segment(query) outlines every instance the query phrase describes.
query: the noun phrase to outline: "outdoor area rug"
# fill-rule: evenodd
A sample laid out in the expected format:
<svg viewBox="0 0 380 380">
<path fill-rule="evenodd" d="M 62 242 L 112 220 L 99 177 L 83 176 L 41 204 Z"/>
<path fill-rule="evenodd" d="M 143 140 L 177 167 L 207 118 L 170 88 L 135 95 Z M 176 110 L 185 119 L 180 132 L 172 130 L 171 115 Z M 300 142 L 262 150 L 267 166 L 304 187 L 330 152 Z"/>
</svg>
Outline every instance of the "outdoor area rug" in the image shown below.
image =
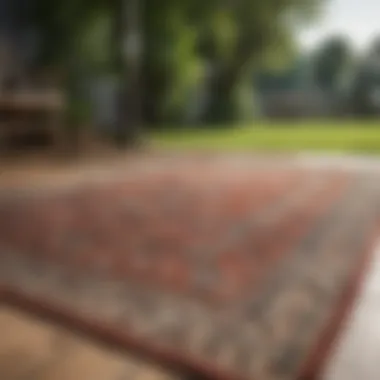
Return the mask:
<svg viewBox="0 0 380 380">
<path fill-rule="evenodd" d="M 377 232 L 380 207 L 380 181 L 374 176 L 325 170 L 307 170 L 257 167 L 196 164 L 192 166 L 171 166 L 150 172 L 126 173 L 120 178 L 99 183 L 79 185 L 62 189 L 6 192 L 0 195 L 0 280 L 2 301 L 19 305 L 80 328 L 105 340 L 154 358 L 167 365 L 211 379 L 234 380 L 286 380 L 316 378 L 331 344 L 343 325 Z"/>
</svg>

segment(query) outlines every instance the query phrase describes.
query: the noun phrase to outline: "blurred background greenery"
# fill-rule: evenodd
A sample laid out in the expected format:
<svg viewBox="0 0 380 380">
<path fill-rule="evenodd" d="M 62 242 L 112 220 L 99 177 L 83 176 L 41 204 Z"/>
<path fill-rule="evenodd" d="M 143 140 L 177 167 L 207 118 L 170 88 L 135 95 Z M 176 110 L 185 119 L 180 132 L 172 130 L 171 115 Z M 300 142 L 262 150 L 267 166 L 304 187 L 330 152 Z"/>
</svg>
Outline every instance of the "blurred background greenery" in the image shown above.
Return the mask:
<svg viewBox="0 0 380 380">
<path fill-rule="evenodd" d="M 304 49 L 297 38 L 303 27 L 319 22 L 326 9 L 326 4 L 337 0 L 114 0 L 29 0 L 1 0 L 0 34 L 3 41 L 10 41 L 15 56 L 32 45 L 26 36 L 36 35 L 33 53 L 23 61 L 24 78 L 45 71 L 55 73 L 55 79 L 66 96 L 68 128 L 90 128 L 94 133 L 113 137 L 116 142 L 124 146 L 134 145 L 145 136 L 152 136 L 154 144 L 172 145 L 175 135 L 179 145 L 221 146 L 284 149 L 309 149 L 328 148 L 377 151 L 376 121 L 380 111 L 380 38 L 374 37 L 367 49 L 357 50 L 347 35 L 332 32 L 311 49 Z M 247 132 L 247 125 L 256 130 Z"/>
</svg>

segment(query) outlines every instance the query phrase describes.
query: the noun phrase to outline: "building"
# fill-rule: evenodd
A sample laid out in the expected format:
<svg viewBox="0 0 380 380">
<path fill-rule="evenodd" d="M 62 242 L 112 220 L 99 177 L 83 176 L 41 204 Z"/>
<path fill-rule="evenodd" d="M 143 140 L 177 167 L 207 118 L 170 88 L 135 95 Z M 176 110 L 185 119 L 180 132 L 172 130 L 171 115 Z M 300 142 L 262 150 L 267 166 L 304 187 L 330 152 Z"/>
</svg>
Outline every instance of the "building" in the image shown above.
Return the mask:
<svg viewBox="0 0 380 380">
<path fill-rule="evenodd" d="M 262 117 L 275 118 L 319 117 L 332 116 L 340 112 L 341 106 L 340 101 L 340 97 L 335 94 L 329 93 L 321 89 L 314 85 L 311 73 L 311 66 L 307 59 L 300 59 L 291 67 L 285 70 L 278 72 L 265 72 L 261 73 L 255 79 L 254 85 L 257 91 L 260 104 L 260 113 Z"/>
</svg>

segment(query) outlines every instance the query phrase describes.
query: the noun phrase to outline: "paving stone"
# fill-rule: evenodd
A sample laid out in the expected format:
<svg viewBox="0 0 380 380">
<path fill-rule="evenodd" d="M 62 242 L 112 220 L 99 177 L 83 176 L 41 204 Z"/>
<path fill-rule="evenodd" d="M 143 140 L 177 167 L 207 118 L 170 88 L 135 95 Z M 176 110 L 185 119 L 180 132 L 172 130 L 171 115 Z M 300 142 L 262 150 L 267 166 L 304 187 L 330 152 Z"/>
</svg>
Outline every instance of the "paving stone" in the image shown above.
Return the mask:
<svg viewBox="0 0 380 380">
<path fill-rule="evenodd" d="M 31 317 L 25 317 L 22 313 L 5 307 L 0 307 L 0 378 L 10 380 L 27 379 L 38 379 L 38 375 L 42 369 L 53 359 L 57 336 L 56 331 Z"/>
<path fill-rule="evenodd" d="M 148 379 L 153 380 L 173 380 L 177 378 L 175 374 L 164 370 L 153 364 L 125 352 L 114 351 L 52 324 L 43 321 L 15 309 L 3 307 L 0 310 L 0 375 L 2 379 L 13 380 L 27 379 L 34 380 L 69 380 L 77 378 L 107 380 Z"/>
</svg>

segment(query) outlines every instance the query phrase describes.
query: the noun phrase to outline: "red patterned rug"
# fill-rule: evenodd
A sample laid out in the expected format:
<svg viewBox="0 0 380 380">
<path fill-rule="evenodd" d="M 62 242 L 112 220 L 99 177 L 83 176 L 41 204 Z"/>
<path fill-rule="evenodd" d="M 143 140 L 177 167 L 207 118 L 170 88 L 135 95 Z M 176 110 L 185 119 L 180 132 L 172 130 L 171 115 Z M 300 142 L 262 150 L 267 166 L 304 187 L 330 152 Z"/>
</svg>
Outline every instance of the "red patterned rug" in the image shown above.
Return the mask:
<svg viewBox="0 0 380 380">
<path fill-rule="evenodd" d="M 376 230 L 380 204 L 379 181 L 368 175 L 277 168 L 241 167 L 229 168 L 224 165 L 198 165 L 126 174 L 120 179 L 68 188 L 3 194 L 0 199 L 0 274 L 4 302 L 20 304 L 83 328 L 116 344 L 135 349 L 164 362 L 208 378 L 223 379 L 283 380 L 308 379 L 316 376 L 330 344 L 344 321 L 344 314 L 353 296 Z"/>
</svg>

